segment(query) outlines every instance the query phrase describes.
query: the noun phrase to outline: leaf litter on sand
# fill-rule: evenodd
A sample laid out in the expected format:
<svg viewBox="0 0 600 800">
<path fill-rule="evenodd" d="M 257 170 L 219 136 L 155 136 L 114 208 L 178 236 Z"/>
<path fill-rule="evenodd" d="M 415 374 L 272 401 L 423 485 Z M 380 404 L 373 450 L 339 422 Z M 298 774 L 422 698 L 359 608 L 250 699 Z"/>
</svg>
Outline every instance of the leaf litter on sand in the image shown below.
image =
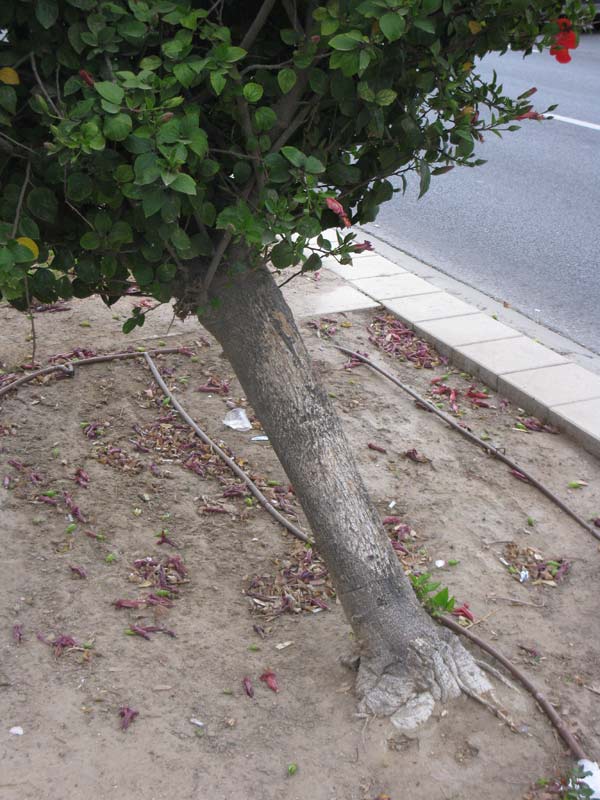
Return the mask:
<svg viewBox="0 0 600 800">
<path fill-rule="evenodd" d="M 514 542 L 510 542 L 505 545 L 503 558 L 500 559 L 514 579 L 522 583 L 526 581 L 522 577 L 525 573 L 532 585 L 543 585 L 556 586 L 569 572 L 571 568 L 571 563 L 563 557 L 551 559 L 545 557 L 536 549 L 532 547 L 522 547 Z"/>
<path fill-rule="evenodd" d="M 368 327 L 369 339 L 376 347 L 391 356 L 397 357 L 404 361 L 411 361 L 417 368 L 432 369 L 437 366 L 447 364 L 448 360 L 439 354 L 426 342 L 418 337 L 416 333 L 392 314 L 377 315 Z"/>
<path fill-rule="evenodd" d="M 285 613 L 299 614 L 303 612 L 316 613 L 322 610 L 329 610 L 330 604 L 336 597 L 329 573 L 323 561 L 314 547 L 308 548 L 298 542 L 294 544 L 287 558 L 273 560 L 277 570 L 276 574 L 258 575 L 252 578 L 243 592 L 250 600 L 252 611 L 260 614 L 271 620 Z M 405 572 L 417 574 L 430 563 L 431 559 L 427 551 L 419 542 L 419 535 L 398 517 L 389 516 L 383 519 L 390 541 Z"/>
</svg>

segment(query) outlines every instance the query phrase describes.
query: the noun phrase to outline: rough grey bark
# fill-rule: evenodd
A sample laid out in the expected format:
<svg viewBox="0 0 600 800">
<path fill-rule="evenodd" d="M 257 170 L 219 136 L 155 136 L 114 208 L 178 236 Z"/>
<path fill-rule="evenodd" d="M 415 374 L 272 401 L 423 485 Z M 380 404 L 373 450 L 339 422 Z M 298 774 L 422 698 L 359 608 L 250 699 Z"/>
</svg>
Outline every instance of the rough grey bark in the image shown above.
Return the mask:
<svg viewBox="0 0 600 800">
<path fill-rule="evenodd" d="M 339 598 L 361 648 L 357 687 L 362 710 L 381 715 L 397 715 L 398 724 L 406 711 L 411 718 L 430 716 L 434 700 L 444 701 L 460 694 L 463 685 L 476 692 L 486 691 L 490 686 L 453 634 L 438 628 L 421 608 L 389 542 L 378 515 L 369 498 L 332 403 L 313 372 L 310 358 L 287 304 L 266 268 L 218 280 L 212 290 L 219 304 L 201 318 L 204 325 L 218 339 L 291 482 L 313 531 L 316 544 L 330 570 Z"/>
</svg>

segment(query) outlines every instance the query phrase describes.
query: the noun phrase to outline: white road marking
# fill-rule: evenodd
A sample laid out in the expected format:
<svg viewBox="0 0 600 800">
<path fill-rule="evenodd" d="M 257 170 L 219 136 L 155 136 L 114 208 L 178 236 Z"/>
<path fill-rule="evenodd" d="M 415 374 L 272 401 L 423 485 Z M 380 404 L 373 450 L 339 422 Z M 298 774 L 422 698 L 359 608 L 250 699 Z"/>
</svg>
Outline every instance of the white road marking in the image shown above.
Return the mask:
<svg viewBox="0 0 600 800">
<path fill-rule="evenodd" d="M 600 124 L 592 123 L 586 121 L 580 120 L 573 118 L 562 116 L 553 113 L 547 117 L 552 118 L 559 121 L 594 130 L 600 131 Z"/>
</svg>

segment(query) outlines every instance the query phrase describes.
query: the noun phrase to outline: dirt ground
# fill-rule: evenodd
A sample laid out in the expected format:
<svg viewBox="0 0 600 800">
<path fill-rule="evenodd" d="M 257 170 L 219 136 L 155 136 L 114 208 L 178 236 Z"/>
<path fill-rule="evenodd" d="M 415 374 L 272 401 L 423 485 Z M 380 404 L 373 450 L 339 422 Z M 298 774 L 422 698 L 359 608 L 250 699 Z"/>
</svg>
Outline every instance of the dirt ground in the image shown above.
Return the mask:
<svg viewBox="0 0 600 800">
<path fill-rule="evenodd" d="M 0 795 L 7 800 L 214 798 L 218 800 L 401 800 L 477 800 L 485 796 L 500 800 L 545 796 L 535 781 L 565 773 L 571 762 L 552 728 L 527 694 L 491 679 L 515 730 L 467 697 L 441 709 L 413 737 L 402 736 L 387 720 L 356 717 L 352 674 L 339 661 L 352 647 L 352 635 L 328 583 L 323 565 L 250 499 L 229 489 L 239 483 L 174 417 L 142 360 L 77 368 L 73 378 L 28 384 L 0 401 L 0 496 L 3 573 L 0 613 Z M 485 435 L 530 469 L 586 518 L 600 516 L 600 464 L 566 437 L 514 427 L 523 413 L 492 394 L 477 408 L 465 394 L 472 381 L 431 358 L 432 370 L 383 354 L 368 337 L 377 310 L 330 315 L 315 328 L 306 317 L 299 322 L 319 372 L 337 407 L 380 515 L 397 517 L 410 528 L 387 524 L 407 569 L 432 572 L 475 615 L 475 630 L 527 671 L 575 730 L 590 758 L 600 759 L 600 623 L 596 590 L 600 553 L 597 542 L 538 493 L 367 368 L 344 369 L 345 360 L 327 338 L 367 352 L 424 395 L 430 393 L 434 376 L 457 389 L 458 416 L 476 433 Z M 36 314 L 38 361 L 82 347 L 98 352 L 147 345 L 186 345 L 195 355 L 159 356 L 157 364 L 186 409 L 213 438 L 224 443 L 290 519 L 306 530 L 306 523 L 268 442 L 251 440 L 262 431 L 235 432 L 221 423 L 230 402 L 243 403 L 241 390 L 219 348 L 195 322 L 175 323 L 168 332 L 169 316 L 160 309 L 133 338 L 119 332 L 132 298 L 108 310 L 94 300 L 70 302 L 68 312 Z M 7 372 L 28 359 L 28 321 L 5 307 L 0 310 L 0 361 Z M 563 566 L 558 580 L 534 567 L 549 560 Z M 122 706 L 139 711 L 127 730 L 120 730 Z M 115 600 L 150 598 L 136 608 L 115 608 Z M 274 671 L 280 690 L 275 694 L 259 676 Z M 530 580 L 518 582 L 521 562 L 530 564 Z M 430 459 L 422 464 L 404 456 L 413 449 Z M 241 680 L 251 678 L 255 696 L 247 697 Z M 212 378 L 216 386 L 212 393 L 197 391 Z M 448 394 L 433 395 L 449 411 Z M 158 545 L 163 529 L 169 542 Z"/>
</svg>

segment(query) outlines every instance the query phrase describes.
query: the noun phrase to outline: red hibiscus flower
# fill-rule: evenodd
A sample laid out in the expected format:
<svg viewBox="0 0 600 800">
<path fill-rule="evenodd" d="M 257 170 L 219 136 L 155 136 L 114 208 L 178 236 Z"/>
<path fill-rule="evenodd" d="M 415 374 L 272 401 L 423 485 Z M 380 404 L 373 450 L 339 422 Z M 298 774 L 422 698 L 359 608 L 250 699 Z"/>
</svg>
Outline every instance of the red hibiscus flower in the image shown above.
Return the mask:
<svg viewBox="0 0 600 800">
<path fill-rule="evenodd" d="M 345 227 L 350 227 L 351 223 L 342 204 L 334 198 L 330 198 L 326 198 L 326 203 L 329 209 L 338 216 Z"/>
<path fill-rule="evenodd" d="M 572 60 L 569 50 L 574 49 L 578 46 L 576 34 L 573 30 L 571 21 L 565 17 L 559 17 L 557 21 L 559 28 L 559 32 L 555 35 L 553 44 L 550 48 L 550 54 L 554 56 L 559 63 L 568 63 Z"/>
</svg>

